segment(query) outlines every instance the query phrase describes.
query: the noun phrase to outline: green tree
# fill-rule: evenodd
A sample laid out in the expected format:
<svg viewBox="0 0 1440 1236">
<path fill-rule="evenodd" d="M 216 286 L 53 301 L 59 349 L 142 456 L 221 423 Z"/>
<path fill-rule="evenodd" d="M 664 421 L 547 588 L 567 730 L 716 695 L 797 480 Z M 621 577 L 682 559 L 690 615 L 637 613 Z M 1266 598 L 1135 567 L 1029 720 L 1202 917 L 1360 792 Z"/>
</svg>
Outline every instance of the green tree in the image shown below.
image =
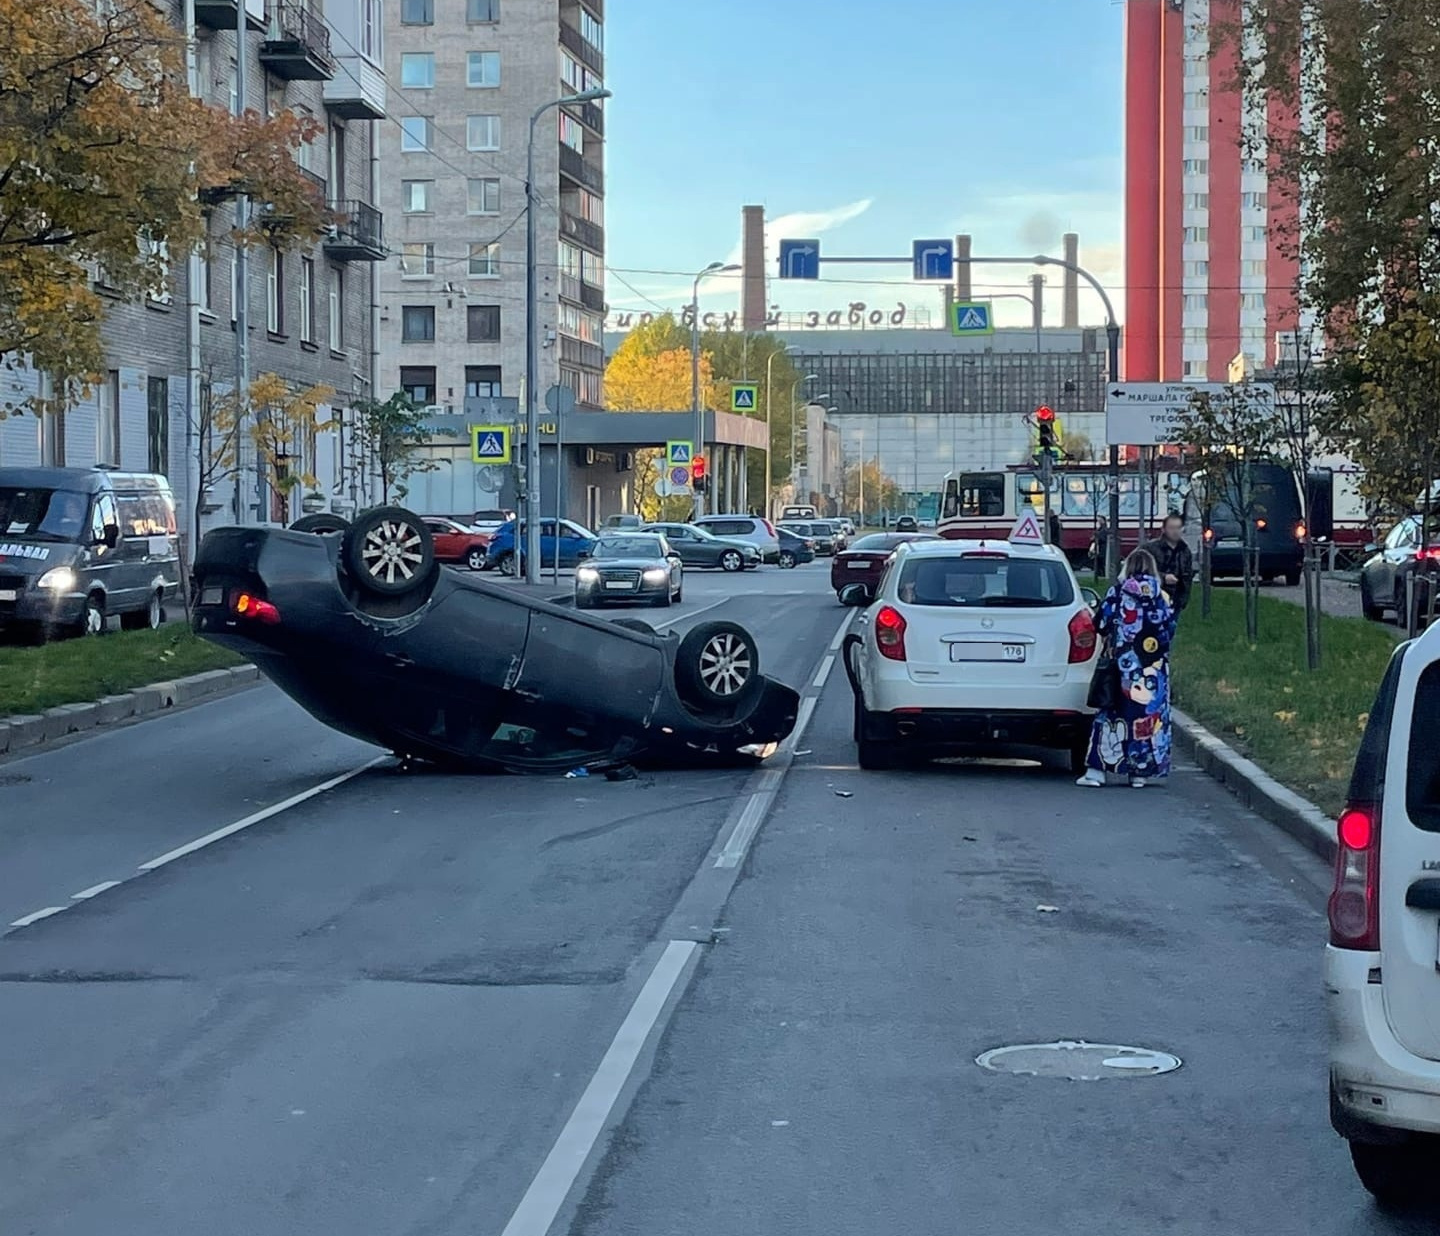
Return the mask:
<svg viewBox="0 0 1440 1236">
<path fill-rule="evenodd" d="M 429 439 L 424 411 L 404 391 L 397 391 L 384 401 L 372 399 L 359 400 L 354 404 L 353 441 L 362 466 L 372 468 L 378 473 L 381 483 L 382 504 L 389 504 L 393 490 L 399 500 L 408 492 L 404 483 L 415 474 L 435 471 L 438 466 L 423 450 Z"/>
</svg>

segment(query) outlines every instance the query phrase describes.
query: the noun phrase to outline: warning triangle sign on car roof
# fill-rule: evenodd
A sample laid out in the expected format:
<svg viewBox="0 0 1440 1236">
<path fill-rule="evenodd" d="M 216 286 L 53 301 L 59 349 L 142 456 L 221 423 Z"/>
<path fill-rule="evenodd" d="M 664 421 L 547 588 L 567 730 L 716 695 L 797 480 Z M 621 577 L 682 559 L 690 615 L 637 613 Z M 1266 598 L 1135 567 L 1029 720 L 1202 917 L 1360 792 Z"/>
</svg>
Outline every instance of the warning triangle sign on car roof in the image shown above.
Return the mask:
<svg viewBox="0 0 1440 1236">
<path fill-rule="evenodd" d="M 1039 523 L 1033 511 L 1027 510 L 1020 515 L 1008 536 L 1008 541 L 1013 544 L 1038 545 L 1044 544 L 1044 540 Z"/>
</svg>

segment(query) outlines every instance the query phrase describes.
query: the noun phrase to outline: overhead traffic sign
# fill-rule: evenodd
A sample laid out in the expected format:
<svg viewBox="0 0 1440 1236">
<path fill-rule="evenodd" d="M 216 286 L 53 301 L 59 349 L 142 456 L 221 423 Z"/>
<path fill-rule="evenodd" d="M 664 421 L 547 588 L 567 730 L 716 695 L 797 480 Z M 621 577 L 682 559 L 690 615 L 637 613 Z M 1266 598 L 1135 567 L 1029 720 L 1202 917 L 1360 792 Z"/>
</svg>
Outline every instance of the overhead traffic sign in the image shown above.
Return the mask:
<svg viewBox="0 0 1440 1236">
<path fill-rule="evenodd" d="M 758 386 L 754 384 L 736 384 L 732 387 L 731 412 L 745 412 L 754 411 L 758 405 Z"/>
<path fill-rule="evenodd" d="M 949 280 L 953 278 L 954 264 L 954 241 L 946 239 L 931 240 L 915 240 L 912 247 L 914 279 L 919 280 Z"/>
<path fill-rule="evenodd" d="M 472 450 L 472 462 L 478 465 L 505 465 L 511 462 L 511 437 L 512 427 L 508 425 L 477 425 L 469 427 Z"/>
<path fill-rule="evenodd" d="M 1027 509 L 1020 514 L 1007 539 L 1011 544 L 1040 545 L 1045 543 L 1039 522 L 1033 511 Z"/>
<path fill-rule="evenodd" d="M 958 336 L 965 335 L 993 335 L 994 329 L 992 302 L 986 301 L 959 301 L 951 305 L 950 321 L 951 333 Z"/>
<path fill-rule="evenodd" d="M 780 240 L 779 266 L 781 279 L 805 279 L 814 280 L 819 278 L 820 248 L 818 239 Z"/>
<path fill-rule="evenodd" d="M 1192 408 L 1196 395 L 1206 395 L 1213 399 L 1242 400 L 1260 416 L 1273 412 L 1276 388 L 1271 383 L 1135 383 L 1110 383 L 1106 388 L 1106 441 L 1108 445 L 1153 446 L 1175 443 L 1183 420 Z"/>
<path fill-rule="evenodd" d="M 666 448 L 666 460 L 668 466 L 682 466 L 688 469 L 694 454 L 694 445 L 692 441 L 667 441 Z"/>
</svg>

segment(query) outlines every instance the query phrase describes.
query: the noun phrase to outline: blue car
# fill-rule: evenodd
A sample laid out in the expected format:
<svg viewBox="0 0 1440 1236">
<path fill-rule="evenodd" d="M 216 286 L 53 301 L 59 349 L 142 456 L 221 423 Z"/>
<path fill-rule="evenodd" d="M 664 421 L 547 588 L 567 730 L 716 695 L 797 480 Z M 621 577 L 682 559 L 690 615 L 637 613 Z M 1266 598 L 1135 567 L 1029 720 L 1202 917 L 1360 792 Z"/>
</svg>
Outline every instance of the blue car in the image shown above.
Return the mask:
<svg viewBox="0 0 1440 1236">
<path fill-rule="evenodd" d="M 540 530 L 541 551 L 540 564 L 543 569 L 555 563 L 558 548 L 560 568 L 572 569 L 592 552 L 597 538 L 587 528 L 568 520 L 560 520 L 557 537 L 557 520 L 550 518 L 541 521 Z M 519 519 L 507 521 L 496 531 L 488 547 L 485 569 L 496 569 L 505 575 L 513 575 L 523 569 L 525 533 Z M 522 544 L 517 551 L 517 535 Z"/>
</svg>

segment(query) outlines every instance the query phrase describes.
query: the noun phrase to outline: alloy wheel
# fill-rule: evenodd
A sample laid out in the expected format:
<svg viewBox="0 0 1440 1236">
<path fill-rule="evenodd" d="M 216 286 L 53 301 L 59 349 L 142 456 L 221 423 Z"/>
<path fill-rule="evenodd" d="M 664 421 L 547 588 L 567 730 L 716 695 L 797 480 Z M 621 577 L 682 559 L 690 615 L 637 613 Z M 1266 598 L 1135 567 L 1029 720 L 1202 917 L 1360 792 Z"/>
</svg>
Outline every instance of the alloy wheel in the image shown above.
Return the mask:
<svg viewBox="0 0 1440 1236">
<path fill-rule="evenodd" d="M 707 641 L 699 657 L 699 675 L 706 687 L 717 696 L 728 697 L 740 693 L 752 674 L 752 657 L 748 645 L 731 632 L 720 632 Z"/>
<path fill-rule="evenodd" d="M 420 534 L 415 528 L 404 522 L 396 520 L 384 520 L 366 532 L 360 554 L 371 577 L 389 584 L 414 578 L 424 559 Z"/>
</svg>

